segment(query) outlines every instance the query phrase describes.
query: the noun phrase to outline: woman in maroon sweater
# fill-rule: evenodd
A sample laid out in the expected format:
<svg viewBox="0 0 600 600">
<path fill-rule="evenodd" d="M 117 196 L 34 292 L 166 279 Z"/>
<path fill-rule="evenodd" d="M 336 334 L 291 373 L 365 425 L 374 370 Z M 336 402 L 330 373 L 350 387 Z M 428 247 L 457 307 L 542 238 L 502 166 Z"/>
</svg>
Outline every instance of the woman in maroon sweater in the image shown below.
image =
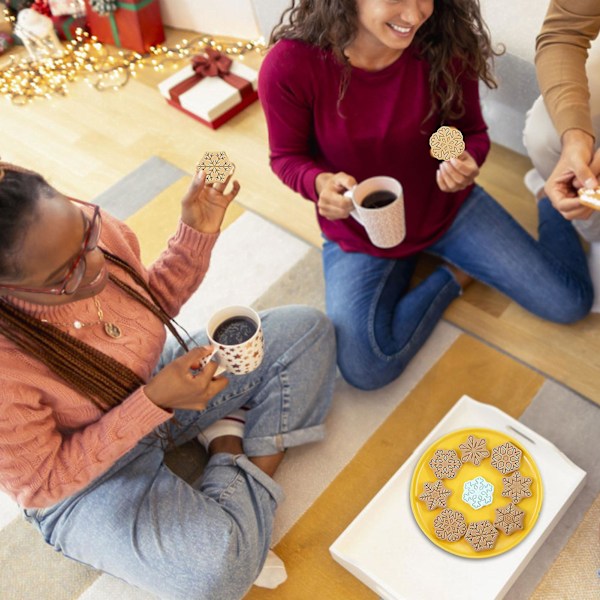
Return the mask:
<svg viewBox="0 0 600 600">
<path fill-rule="evenodd" d="M 557 322 L 571 322 L 586 316 L 592 301 L 592 290 L 582 248 L 572 227 L 543 199 L 539 204 L 540 240 L 533 240 L 508 213 L 475 182 L 490 145 L 480 107 L 479 81 L 495 86 L 488 63 L 494 52 L 476 0 L 297 0 L 275 31 L 259 77 L 259 92 L 267 120 L 272 168 L 285 184 L 316 204 L 317 215 L 325 240 L 323 251 L 327 310 L 336 327 L 339 366 L 345 378 L 356 387 L 372 390 L 395 380 L 428 337 L 447 306 L 473 277 L 500 290 L 534 313 Z M 395 177 L 403 185 L 407 233 L 403 242 L 389 249 L 378 248 L 370 242 L 363 226 L 349 215 L 353 204 L 343 193 L 365 178 L 383 175 Z M 466 149 L 459 157 L 441 163 L 430 155 L 429 137 L 442 125 L 455 126 L 463 133 Z M 423 250 L 442 258 L 445 262 L 418 286 L 408 289 L 419 252 Z"/>
</svg>

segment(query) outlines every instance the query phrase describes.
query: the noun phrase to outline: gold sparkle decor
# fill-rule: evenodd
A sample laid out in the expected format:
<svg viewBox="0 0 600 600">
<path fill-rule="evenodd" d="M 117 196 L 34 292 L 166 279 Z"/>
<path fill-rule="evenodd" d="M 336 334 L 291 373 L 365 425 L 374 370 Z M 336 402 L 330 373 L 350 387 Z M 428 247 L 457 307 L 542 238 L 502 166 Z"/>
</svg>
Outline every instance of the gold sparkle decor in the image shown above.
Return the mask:
<svg viewBox="0 0 600 600">
<path fill-rule="evenodd" d="M 62 54 L 36 61 L 20 56 L 10 55 L 6 64 L 0 64 L 0 93 L 16 105 L 24 105 L 37 98 L 49 98 L 56 95 L 67 96 L 68 84 L 77 81 L 84 81 L 99 91 L 120 89 L 143 68 L 150 68 L 156 71 L 164 71 L 169 65 L 176 69 L 180 61 L 203 52 L 205 48 L 210 47 L 231 56 L 243 59 L 245 54 L 253 51 L 260 52 L 266 47 L 263 38 L 253 41 L 220 41 L 206 35 L 200 35 L 190 40 L 183 40 L 172 48 L 162 45 L 150 48 L 148 53 L 142 54 L 132 51 L 114 49 L 101 43 L 93 36 L 78 28 L 73 41 L 64 43 Z M 5 9 L 4 15 L 6 20 L 15 22 Z"/>
</svg>

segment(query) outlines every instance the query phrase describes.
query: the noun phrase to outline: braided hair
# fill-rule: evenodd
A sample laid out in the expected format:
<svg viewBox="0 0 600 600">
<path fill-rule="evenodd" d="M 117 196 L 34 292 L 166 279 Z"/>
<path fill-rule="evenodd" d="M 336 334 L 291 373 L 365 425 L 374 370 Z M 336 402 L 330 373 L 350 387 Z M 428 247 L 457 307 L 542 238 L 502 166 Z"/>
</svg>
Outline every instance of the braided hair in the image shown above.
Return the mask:
<svg viewBox="0 0 600 600">
<path fill-rule="evenodd" d="M 72 336 L 50 323 L 44 322 L 26 313 L 0 297 L 0 333 L 21 349 L 39 360 L 104 412 L 119 404 L 145 382 L 133 371 L 118 361 Z M 28 224 L 35 220 L 37 201 L 56 193 L 41 175 L 0 161 L 0 278 L 17 278 L 21 276 L 21 267 L 17 258 Z M 187 350 L 187 345 L 175 329 L 172 321 L 146 283 L 133 267 L 123 260 L 102 249 L 107 260 L 124 271 L 145 291 L 145 295 L 113 274 L 109 275 L 110 280 L 127 294 L 153 312 L 170 330 L 182 346 Z"/>
</svg>

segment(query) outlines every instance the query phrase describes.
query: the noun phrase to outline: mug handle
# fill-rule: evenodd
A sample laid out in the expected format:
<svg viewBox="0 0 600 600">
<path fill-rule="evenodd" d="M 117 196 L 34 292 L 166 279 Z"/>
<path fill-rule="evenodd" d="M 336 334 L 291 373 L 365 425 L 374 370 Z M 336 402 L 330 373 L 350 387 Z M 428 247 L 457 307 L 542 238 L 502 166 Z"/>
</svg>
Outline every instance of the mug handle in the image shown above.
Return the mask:
<svg viewBox="0 0 600 600">
<path fill-rule="evenodd" d="M 204 357 L 201 362 L 200 368 L 195 371 L 196 374 L 203 370 L 207 365 L 213 358 L 217 352 L 216 347 L 212 352 L 212 353 Z M 218 365 L 217 369 L 214 374 L 214 377 L 221 375 L 222 373 L 226 371 L 225 367 Z"/>
<path fill-rule="evenodd" d="M 364 224 L 361 219 L 361 218 L 359 214 L 355 207 L 350 213 L 350 217 L 351 216 L 362 225 L 364 226 Z M 352 188 L 343 193 L 344 197 L 352 198 L 352 193 L 354 188 Z"/>
</svg>

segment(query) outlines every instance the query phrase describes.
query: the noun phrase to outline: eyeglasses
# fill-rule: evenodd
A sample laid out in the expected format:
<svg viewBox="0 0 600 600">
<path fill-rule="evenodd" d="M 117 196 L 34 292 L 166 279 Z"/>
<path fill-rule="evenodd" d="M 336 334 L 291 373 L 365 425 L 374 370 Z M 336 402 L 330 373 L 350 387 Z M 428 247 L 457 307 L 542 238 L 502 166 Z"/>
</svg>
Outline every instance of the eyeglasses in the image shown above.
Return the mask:
<svg viewBox="0 0 600 600">
<path fill-rule="evenodd" d="M 94 213 L 85 234 L 80 251 L 71 266 L 65 277 L 58 283 L 49 288 L 37 288 L 6 284 L 0 284 L 0 288 L 14 291 L 59 295 L 69 295 L 74 293 L 78 289 L 85 274 L 86 268 L 86 263 L 85 256 L 90 252 L 96 249 L 99 241 L 102 223 L 99 206 L 83 201 L 72 198 L 68 199 L 74 203 L 94 208 Z"/>
</svg>

